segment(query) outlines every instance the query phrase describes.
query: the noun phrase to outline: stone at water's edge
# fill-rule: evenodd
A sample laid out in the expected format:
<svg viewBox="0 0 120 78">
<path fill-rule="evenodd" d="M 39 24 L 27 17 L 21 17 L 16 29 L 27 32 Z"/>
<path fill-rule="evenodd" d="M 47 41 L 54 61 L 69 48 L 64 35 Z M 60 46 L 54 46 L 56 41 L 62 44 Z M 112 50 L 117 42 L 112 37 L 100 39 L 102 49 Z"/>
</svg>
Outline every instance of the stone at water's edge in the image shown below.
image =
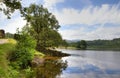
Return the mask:
<svg viewBox="0 0 120 78">
<path fill-rule="evenodd" d="M 36 67 L 39 66 L 44 63 L 44 59 L 39 57 L 40 56 L 35 56 L 33 60 L 31 62 L 32 67 Z"/>
</svg>

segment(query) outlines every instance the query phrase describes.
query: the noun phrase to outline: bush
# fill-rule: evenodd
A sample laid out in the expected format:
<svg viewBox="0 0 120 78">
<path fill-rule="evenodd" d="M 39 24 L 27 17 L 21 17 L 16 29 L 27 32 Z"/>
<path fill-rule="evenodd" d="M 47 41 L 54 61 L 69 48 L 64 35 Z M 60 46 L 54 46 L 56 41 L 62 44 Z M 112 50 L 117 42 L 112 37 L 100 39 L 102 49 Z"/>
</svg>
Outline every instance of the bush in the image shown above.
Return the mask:
<svg viewBox="0 0 120 78">
<path fill-rule="evenodd" d="M 9 73 L 8 74 L 9 78 L 20 78 L 20 74 L 17 70 L 13 69 L 14 68 L 10 66 L 9 69 Z"/>
<path fill-rule="evenodd" d="M 35 78 L 35 73 L 30 67 L 28 68 L 23 71 L 25 75 L 25 78 Z"/>
<path fill-rule="evenodd" d="M 17 62 L 17 65 L 21 67 L 19 68 L 27 68 L 30 64 L 30 62 L 33 58 L 35 50 L 34 50 L 36 46 L 36 42 L 32 37 L 27 34 L 21 34 L 19 37 L 18 41 L 17 39 L 17 43 L 16 50 L 12 53 L 11 60 L 12 61 L 15 61 L 13 62 L 12 63 L 11 65 L 16 66 L 16 64 Z M 15 64 L 14 62 L 15 62 L 16 62 Z"/>
</svg>

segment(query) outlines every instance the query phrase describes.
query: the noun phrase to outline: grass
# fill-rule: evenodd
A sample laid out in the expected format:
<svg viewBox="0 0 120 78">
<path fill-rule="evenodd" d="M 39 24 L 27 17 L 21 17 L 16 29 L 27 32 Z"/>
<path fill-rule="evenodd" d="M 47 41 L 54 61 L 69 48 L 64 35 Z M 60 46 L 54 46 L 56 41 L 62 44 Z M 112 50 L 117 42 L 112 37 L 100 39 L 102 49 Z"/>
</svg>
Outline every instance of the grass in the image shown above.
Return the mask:
<svg viewBox="0 0 120 78">
<path fill-rule="evenodd" d="M 70 47 L 65 48 L 67 47 L 58 47 L 58 49 L 65 49 L 76 50 L 78 48 L 74 47 L 72 47 L 68 46 Z"/>
<path fill-rule="evenodd" d="M 41 52 L 39 52 L 35 50 L 34 56 L 40 56 L 38 57 L 42 58 L 46 55 Z"/>
<path fill-rule="evenodd" d="M 16 69 L 14 69 L 9 65 L 10 63 L 8 59 L 9 59 L 9 55 L 15 50 L 15 48 L 17 41 L 13 39 L 8 39 L 7 42 L 8 43 L 0 44 L 0 78 L 26 78 L 27 74 L 24 74 L 27 72 L 23 73 L 21 72 L 22 70 L 21 71 Z M 40 58 L 44 58 L 45 55 L 42 53 L 35 50 L 34 55 L 35 56 L 39 56 Z M 32 71 L 29 71 L 30 74 Z M 24 69 L 27 70 L 29 69 Z"/>
<path fill-rule="evenodd" d="M 8 43 L 2 44 L 0 44 L 0 78 L 10 78 L 8 77 L 9 69 L 9 65 L 8 67 L 9 61 L 7 59 L 7 55 L 11 52 L 12 52 L 13 49 L 14 51 L 16 41 L 12 39 L 8 39 Z"/>
<path fill-rule="evenodd" d="M 17 42 L 15 41 L 17 40 L 12 39 L 8 39 L 7 43 L 1 44 L 0 45 L 0 78 L 25 78 L 26 76 L 27 75 L 23 73 L 16 69 L 12 69 L 11 66 L 9 66 L 10 63 L 8 59 L 9 57 L 8 56 L 15 50 L 15 46 Z M 40 56 L 38 57 L 43 58 L 45 55 L 42 53 L 35 50 L 34 56 Z M 19 76 L 21 77 L 18 77 Z"/>
<path fill-rule="evenodd" d="M 17 43 L 16 40 L 12 39 L 8 39 L 9 43 L 16 44 Z"/>
</svg>

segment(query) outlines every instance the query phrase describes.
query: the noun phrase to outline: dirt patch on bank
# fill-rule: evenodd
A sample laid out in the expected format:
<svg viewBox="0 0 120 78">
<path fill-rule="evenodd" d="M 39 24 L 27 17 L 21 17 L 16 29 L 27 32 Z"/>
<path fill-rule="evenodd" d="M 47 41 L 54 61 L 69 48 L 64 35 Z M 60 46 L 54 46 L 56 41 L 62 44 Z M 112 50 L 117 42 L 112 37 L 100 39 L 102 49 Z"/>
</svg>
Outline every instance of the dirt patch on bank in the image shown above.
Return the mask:
<svg viewBox="0 0 120 78">
<path fill-rule="evenodd" d="M 0 39 L 0 44 L 3 44 L 8 42 L 8 39 Z"/>
</svg>

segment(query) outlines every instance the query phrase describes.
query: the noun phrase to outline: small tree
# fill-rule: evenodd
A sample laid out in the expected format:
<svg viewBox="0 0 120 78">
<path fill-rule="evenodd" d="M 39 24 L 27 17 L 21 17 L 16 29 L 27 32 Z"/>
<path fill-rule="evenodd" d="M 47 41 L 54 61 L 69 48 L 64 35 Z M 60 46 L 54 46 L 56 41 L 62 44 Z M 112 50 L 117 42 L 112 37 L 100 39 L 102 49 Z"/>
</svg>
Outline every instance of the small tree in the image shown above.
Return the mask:
<svg viewBox="0 0 120 78">
<path fill-rule="evenodd" d="M 85 50 L 87 48 L 87 44 L 85 40 L 82 40 L 77 42 L 77 46 L 75 46 L 79 49 Z"/>
</svg>

